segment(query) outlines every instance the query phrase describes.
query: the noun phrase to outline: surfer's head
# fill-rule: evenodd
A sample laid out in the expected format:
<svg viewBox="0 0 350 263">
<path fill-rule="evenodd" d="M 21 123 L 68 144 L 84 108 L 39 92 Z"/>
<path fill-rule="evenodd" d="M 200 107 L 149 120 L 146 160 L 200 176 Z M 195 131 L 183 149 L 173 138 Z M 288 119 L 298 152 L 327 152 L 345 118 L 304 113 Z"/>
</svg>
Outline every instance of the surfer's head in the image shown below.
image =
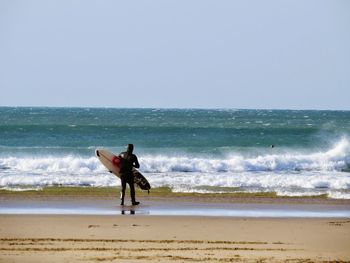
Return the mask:
<svg viewBox="0 0 350 263">
<path fill-rule="evenodd" d="M 128 144 L 127 147 L 127 152 L 132 153 L 134 148 L 133 144 Z"/>
</svg>

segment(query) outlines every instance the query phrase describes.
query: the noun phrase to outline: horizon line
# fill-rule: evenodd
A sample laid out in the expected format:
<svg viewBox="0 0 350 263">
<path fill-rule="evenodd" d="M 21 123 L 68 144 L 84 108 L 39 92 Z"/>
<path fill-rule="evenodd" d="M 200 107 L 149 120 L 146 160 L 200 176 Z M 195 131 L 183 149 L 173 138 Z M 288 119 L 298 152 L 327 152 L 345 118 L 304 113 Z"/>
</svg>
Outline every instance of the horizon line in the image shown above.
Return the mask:
<svg viewBox="0 0 350 263">
<path fill-rule="evenodd" d="M 114 106 L 41 106 L 36 105 L 32 106 L 25 106 L 21 105 L 17 106 L 9 105 L 0 105 L 0 108 L 59 108 L 57 109 L 64 108 L 79 108 L 84 109 L 88 108 L 97 109 L 148 109 L 171 110 L 274 110 L 279 111 L 277 110 L 284 111 L 339 111 L 346 112 L 350 111 L 350 109 L 327 109 L 307 108 L 296 109 L 292 108 L 257 108 L 249 107 L 245 108 L 223 107 L 142 107 L 122 106 L 118 107 Z"/>
</svg>

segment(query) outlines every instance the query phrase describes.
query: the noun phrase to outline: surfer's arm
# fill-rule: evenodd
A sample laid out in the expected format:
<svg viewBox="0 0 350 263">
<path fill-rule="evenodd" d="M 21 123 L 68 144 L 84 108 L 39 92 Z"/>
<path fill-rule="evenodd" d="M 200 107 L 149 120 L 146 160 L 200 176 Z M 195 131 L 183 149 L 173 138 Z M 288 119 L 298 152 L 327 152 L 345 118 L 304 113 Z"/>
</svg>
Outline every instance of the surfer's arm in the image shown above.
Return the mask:
<svg viewBox="0 0 350 263">
<path fill-rule="evenodd" d="M 138 157 L 137 159 L 136 155 L 134 155 L 134 160 L 133 165 L 135 168 L 139 168 L 140 166 L 139 162 L 138 161 Z"/>
</svg>

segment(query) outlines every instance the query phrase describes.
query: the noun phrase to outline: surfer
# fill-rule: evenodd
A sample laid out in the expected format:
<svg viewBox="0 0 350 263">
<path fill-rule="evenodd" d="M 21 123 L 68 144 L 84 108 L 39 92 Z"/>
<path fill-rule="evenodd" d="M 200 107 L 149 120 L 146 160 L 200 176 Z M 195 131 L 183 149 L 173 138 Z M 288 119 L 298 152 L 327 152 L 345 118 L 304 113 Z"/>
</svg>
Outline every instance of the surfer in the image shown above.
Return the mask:
<svg viewBox="0 0 350 263">
<path fill-rule="evenodd" d="M 133 144 L 128 144 L 127 149 L 127 151 L 125 152 L 120 153 L 119 155 L 122 159 L 122 167 L 120 171 L 121 179 L 122 190 L 121 197 L 121 205 L 124 205 L 124 201 L 126 186 L 126 184 L 129 184 L 132 205 L 137 205 L 140 203 L 135 200 L 135 191 L 134 180 L 134 176 L 132 171 L 133 167 L 138 168 L 140 167 L 137 156 L 133 154 L 133 150 L 134 148 Z"/>
</svg>

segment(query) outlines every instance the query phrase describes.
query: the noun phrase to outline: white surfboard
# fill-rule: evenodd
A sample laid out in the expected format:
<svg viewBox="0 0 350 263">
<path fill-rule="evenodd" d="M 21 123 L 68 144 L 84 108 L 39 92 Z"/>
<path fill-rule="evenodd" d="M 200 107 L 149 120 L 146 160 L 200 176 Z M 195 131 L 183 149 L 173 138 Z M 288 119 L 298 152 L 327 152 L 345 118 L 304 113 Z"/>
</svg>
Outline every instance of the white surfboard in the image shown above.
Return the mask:
<svg viewBox="0 0 350 263">
<path fill-rule="evenodd" d="M 96 152 L 96 155 L 101 162 L 108 170 L 110 172 L 114 174 L 118 177 L 120 178 L 121 161 L 122 163 L 121 157 L 119 157 L 108 151 L 103 149 L 96 149 L 95 154 Z"/>
<path fill-rule="evenodd" d="M 113 153 L 103 149 L 96 149 L 95 153 L 98 158 L 101 162 L 108 170 L 110 172 L 117 176 L 119 179 L 120 177 L 120 170 L 122 166 L 122 158 L 113 154 Z M 147 180 L 137 169 L 133 168 L 134 181 L 137 186 L 143 190 L 147 190 L 149 191 L 151 187 L 148 181 Z"/>
</svg>

